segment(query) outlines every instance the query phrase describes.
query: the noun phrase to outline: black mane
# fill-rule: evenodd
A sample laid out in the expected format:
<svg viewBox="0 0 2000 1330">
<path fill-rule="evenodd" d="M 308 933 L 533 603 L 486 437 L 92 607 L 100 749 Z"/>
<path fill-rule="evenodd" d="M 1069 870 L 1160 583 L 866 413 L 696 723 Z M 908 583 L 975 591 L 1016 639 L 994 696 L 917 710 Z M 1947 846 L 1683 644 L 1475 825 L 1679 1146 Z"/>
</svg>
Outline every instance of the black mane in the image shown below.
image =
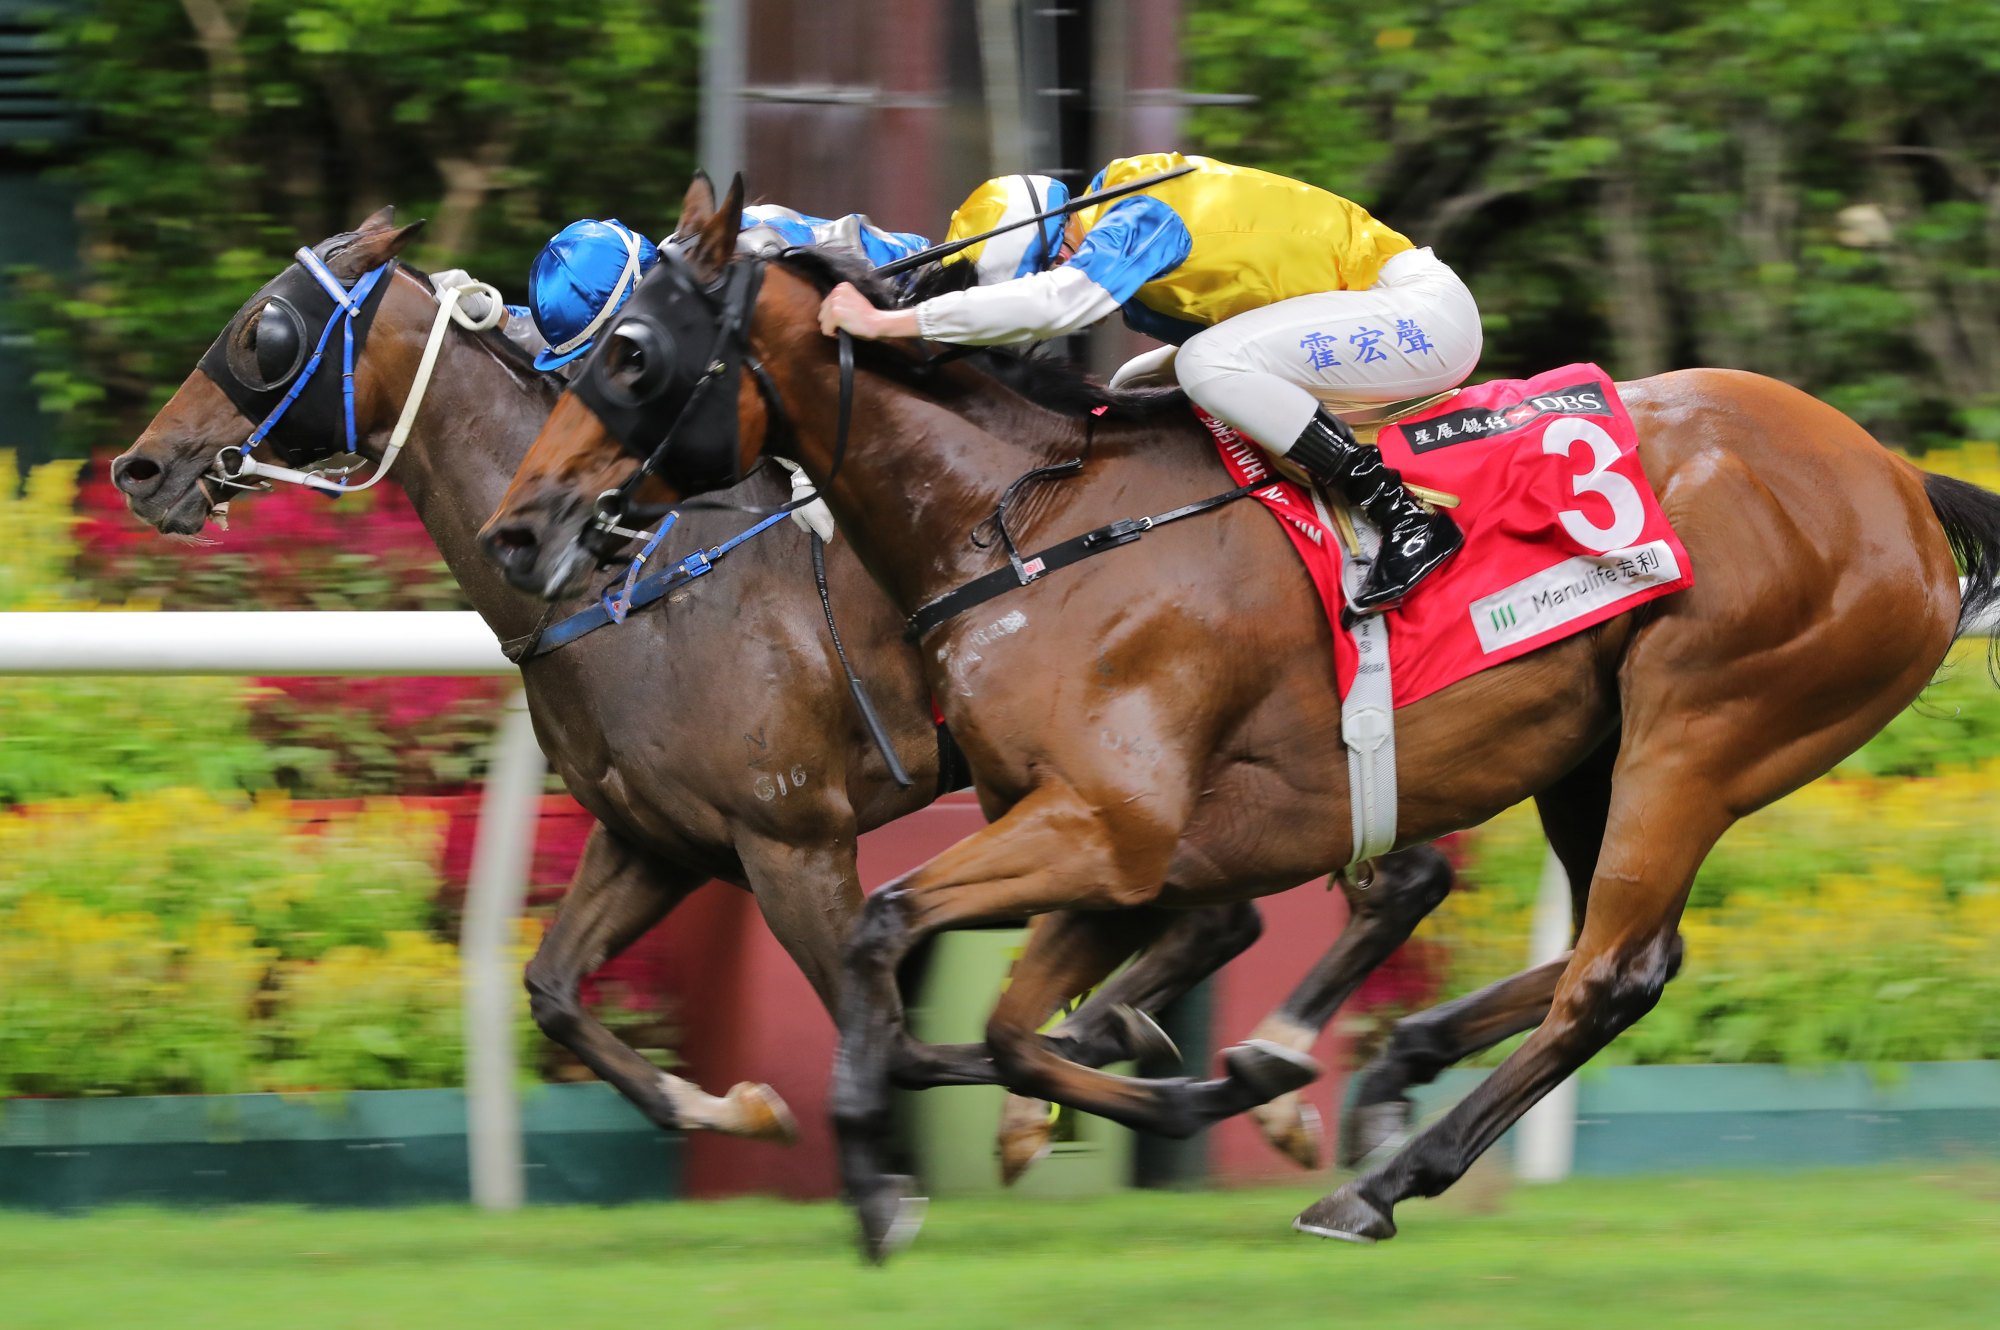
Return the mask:
<svg viewBox="0 0 2000 1330">
<path fill-rule="evenodd" d="M 1011 391 L 1045 409 L 1074 417 L 1104 408 L 1108 419 L 1141 420 L 1186 408 L 1184 394 L 1177 388 L 1113 389 L 1089 379 L 1081 369 L 1059 356 L 1023 353 L 1008 347 L 968 348 L 962 362 L 984 371 Z M 798 247 L 781 252 L 774 261 L 826 293 L 844 281 L 852 284 L 880 308 L 908 308 L 932 297 L 972 286 L 975 275 L 972 264 L 935 265 L 903 280 L 882 278 L 860 257 L 811 247 Z M 871 356 L 871 364 L 919 387 L 934 388 L 937 382 L 924 365 L 901 354 Z"/>
</svg>

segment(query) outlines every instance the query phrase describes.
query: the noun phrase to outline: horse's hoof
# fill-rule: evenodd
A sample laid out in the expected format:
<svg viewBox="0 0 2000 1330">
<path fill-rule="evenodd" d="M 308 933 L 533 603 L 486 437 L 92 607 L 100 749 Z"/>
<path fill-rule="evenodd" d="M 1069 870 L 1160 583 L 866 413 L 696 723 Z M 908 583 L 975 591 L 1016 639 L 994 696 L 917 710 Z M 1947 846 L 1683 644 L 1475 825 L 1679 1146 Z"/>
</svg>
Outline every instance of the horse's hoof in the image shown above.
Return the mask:
<svg viewBox="0 0 2000 1330">
<path fill-rule="evenodd" d="M 734 1128 L 729 1134 L 749 1139 L 768 1140 L 788 1145 L 796 1143 L 799 1137 L 797 1121 L 783 1100 L 769 1085 L 745 1082 L 733 1086 L 726 1097 L 731 1106 Z"/>
<path fill-rule="evenodd" d="M 1121 1004 L 1114 1009 L 1123 1024 L 1124 1040 L 1128 1055 L 1132 1059 L 1141 1062 L 1170 1059 L 1177 1064 L 1182 1060 L 1181 1052 L 1176 1044 L 1150 1015 L 1132 1006 Z"/>
<path fill-rule="evenodd" d="M 1293 1227 L 1298 1232 L 1316 1237 L 1365 1244 L 1388 1240 L 1396 1235 L 1396 1228 L 1388 1212 L 1362 1197 L 1354 1183 L 1349 1183 L 1305 1210 L 1294 1220 Z"/>
<path fill-rule="evenodd" d="M 1003 1108 L 998 1135 L 998 1149 L 1002 1182 L 1011 1188 L 1032 1165 L 1048 1154 L 1052 1147 L 1054 1122 L 1048 1102 L 1010 1094 Z"/>
<path fill-rule="evenodd" d="M 1321 1116 L 1315 1106 L 1294 1090 L 1271 1101 L 1251 1108 L 1249 1112 L 1266 1141 L 1281 1155 L 1307 1170 L 1318 1169 L 1322 1153 L 1323 1133 Z"/>
<path fill-rule="evenodd" d="M 922 1225 L 928 1206 L 927 1198 L 912 1194 L 913 1179 L 902 1175 L 889 1175 L 880 1179 L 878 1185 L 855 1205 L 864 1255 L 871 1263 L 879 1265 L 912 1242 Z"/>
<path fill-rule="evenodd" d="M 1343 1116 L 1338 1162 L 1342 1168 L 1359 1171 L 1372 1158 L 1399 1149 L 1407 1139 L 1414 1119 L 1414 1107 L 1409 1100 L 1400 1097 L 1369 1104 L 1357 1105 Z"/>
<path fill-rule="evenodd" d="M 1222 1061 L 1231 1079 L 1246 1085 L 1264 1102 L 1311 1083 L 1321 1075 L 1321 1065 L 1311 1056 L 1264 1039 L 1251 1039 L 1223 1051 Z"/>
</svg>

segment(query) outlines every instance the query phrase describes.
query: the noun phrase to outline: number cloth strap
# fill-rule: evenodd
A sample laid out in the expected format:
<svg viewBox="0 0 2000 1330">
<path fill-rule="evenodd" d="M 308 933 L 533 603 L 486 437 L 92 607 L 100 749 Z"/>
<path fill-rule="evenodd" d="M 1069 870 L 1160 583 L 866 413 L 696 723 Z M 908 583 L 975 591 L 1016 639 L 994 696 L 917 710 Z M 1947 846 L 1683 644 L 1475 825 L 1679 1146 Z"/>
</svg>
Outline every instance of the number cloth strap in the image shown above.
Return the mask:
<svg viewBox="0 0 2000 1330">
<path fill-rule="evenodd" d="M 1394 849 L 1398 819 L 1398 793 L 1389 625 L 1382 615 L 1354 619 L 1348 627 L 1359 659 L 1354 678 L 1342 700 L 1342 738 L 1348 753 L 1352 837 L 1349 868 Z M 1381 536 L 1365 515 L 1349 506 L 1349 524 L 1335 525 L 1328 513 L 1324 499 L 1315 486 L 1311 496 L 1323 527 L 1338 532 L 1346 555 L 1342 567 L 1343 590 L 1351 602 L 1380 553 Z"/>
</svg>

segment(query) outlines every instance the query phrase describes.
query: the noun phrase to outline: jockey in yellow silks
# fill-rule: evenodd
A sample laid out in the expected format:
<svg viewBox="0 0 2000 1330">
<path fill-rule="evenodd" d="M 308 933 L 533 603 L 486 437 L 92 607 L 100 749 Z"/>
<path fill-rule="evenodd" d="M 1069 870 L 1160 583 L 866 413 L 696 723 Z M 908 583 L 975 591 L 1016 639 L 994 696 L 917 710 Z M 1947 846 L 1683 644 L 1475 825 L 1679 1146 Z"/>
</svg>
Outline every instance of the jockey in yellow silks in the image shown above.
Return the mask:
<svg viewBox="0 0 2000 1330">
<path fill-rule="evenodd" d="M 1172 373 L 1196 405 L 1347 497 L 1383 532 L 1383 549 L 1354 602 L 1356 612 L 1373 613 L 1396 603 L 1463 544 L 1450 517 L 1417 504 L 1375 447 L 1359 443 L 1348 426 L 1321 403 L 1392 403 L 1460 385 L 1476 365 L 1483 337 L 1475 301 L 1450 268 L 1350 200 L 1280 175 L 1166 152 L 1115 160 L 1090 183 L 1093 192 L 1192 164 L 1194 172 L 1073 214 L 1065 228 L 1055 219 L 992 237 L 945 261 L 972 261 L 982 284 L 899 311 L 878 310 L 851 286 L 835 289 L 822 308 L 821 326 L 867 337 L 910 336 L 971 345 L 1008 344 L 1067 336 L 1121 309 L 1129 325 L 1170 345 L 1132 361 L 1112 379 L 1116 387 Z M 1068 202 L 1065 186 L 1044 176 L 1008 176 L 982 183 L 954 215 L 947 240 L 973 235 Z"/>
</svg>

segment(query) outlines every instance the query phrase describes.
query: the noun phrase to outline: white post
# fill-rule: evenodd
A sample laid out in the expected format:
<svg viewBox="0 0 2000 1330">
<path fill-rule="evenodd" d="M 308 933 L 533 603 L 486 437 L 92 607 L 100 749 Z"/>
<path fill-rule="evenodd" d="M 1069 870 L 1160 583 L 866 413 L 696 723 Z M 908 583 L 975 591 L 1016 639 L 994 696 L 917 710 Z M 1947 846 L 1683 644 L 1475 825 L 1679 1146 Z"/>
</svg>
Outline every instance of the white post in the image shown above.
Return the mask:
<svg viewBox="0 0 2000 1330">
<path fill-rule="evenodd" d="M 732 175 L 745 169 L 742 89 L 745 79 L 745 9 L 750 0 L 708 0 L 704 7 L 702 67 L 701 71 L 700 168 L 708 173 L 719 191 L 726 190 Z"/>
<path fill-rule="evenodd" d="M 1000 175 L 1029 170 L 1028 137 L 1022 82 L 1022 51 L 1018 0 L 977 0 L 979 43 L 985 89 L 989 147 L 989 174 Z"/>
<path fill-rule="evenodd" d="M 1529 1182 L 1558 1182 L 1569 1175 L 1573 1158 L 1577 1094 L 1574 1076 L 1560 1083 L 1526 1113 L 1516 1129 L 1516 1175 Z M 1571 948 L 1572 939 L 1571 900 L 1567 875 L 1552 850 L 1546 855 L 1533 922 L 1530 965 L 1540 965 L 1558 958 Z"/>
<path fill-rule="evenodd" d="M 472 1202 L 488 1210 L 517 1210 L 524 1199 L 523 1157 L 513 1029 L 522 991 L 518 971 L 508 955 L 517 920 L 524 906 L 545 760 L 536 742 L 524 695 L 517 690 L 507 702 L 495 739 L 482 801 L 462 925 L 461 953 L 466 1031 L 466 1084 L 469 1169 Z"/>
</svg>

